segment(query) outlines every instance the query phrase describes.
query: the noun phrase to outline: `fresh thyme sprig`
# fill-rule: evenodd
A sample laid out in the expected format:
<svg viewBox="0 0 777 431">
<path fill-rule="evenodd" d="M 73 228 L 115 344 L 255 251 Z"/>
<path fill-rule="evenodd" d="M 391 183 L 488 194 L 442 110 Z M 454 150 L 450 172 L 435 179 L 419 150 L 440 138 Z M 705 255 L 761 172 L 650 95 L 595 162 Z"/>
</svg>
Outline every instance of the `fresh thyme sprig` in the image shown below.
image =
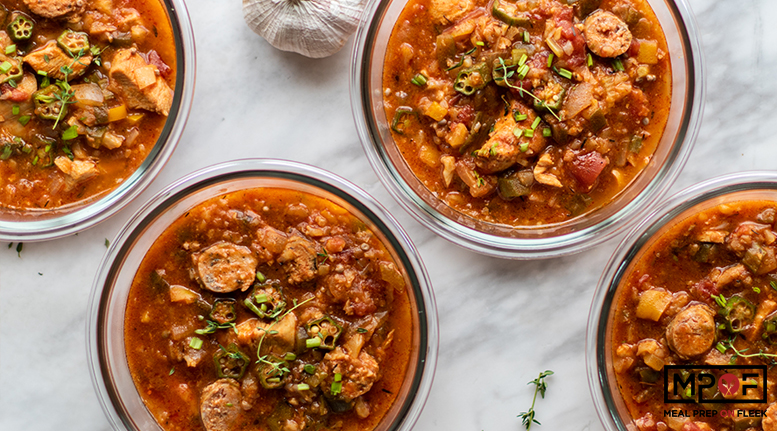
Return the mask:
<svg viewBox="0 0 777 431">
<path fill-rule="evenodd" d="M 53 126 L 54 130 L 63 118 L 66 106 L 75 102 L 73 98 L 75 94 L 68 82 L 69 75 L 74 72 L 73 68 L 76 63 L 86 66 L 78 61 L 84 56 L 84 49 L 82 49 L 74 56 L 73 61 L 69 66 L 64 66 L 60 67 L 60 71 L 64 74 L 64 80 L 57 80 L 56 85 L 61 88 L 62 92 L 55 92 L 53 96 L 61 102 L 61 106 L 54 124 Z"/>
<path fill-rule="evenodd" d="M 508 79 L 510 77 L 516 72 L 514 71 L 508 71 L 508 68 L 513 66 L 507 66 L 503 59 L 500 57 L 498 58 L 499 66 L 497 66 L 497 70 L 501 69 L 502 76 L 494 80 L 501 80 L 510 88 L 518 90 L 520 95 L 527 94 L 538 102 L 543 104 L 553 116 L 559 121 L 561 121 L 560 117 L 555 113 L 553 109 L 545 105 L 544 102 L 532 93 L 521 86 L 516 86 L 510 83 Z"/>
<path fill-rule="evenodd" d="M 521 413 L 518 417 L 522 417 L 522 423 L 526 429 L 528 431 L 533 423 L 540 425 L 541 423 L 535 419 L 536 410 L 534 409 L 538 392 L 544 400 L 545 393 L 547 389 L 547 385 L 545 378 L 555 373 L 550 370 L 546 370 L 546 371 L 539 373 L 539 377 L 531 381 L 527 384 L 535 384 L 535 390 L 531 408 L 526 412 Z"/>
<path fill-rule="evenodd" d="M 733 350 L 733 355 L 731 359 L 732 363 L 738 358 L 758 358 L 766 362 L 769 362 L 774 365 L 777 365 L 777 354 L 767 353 L 760 350 L 756 353 L 746 353 L 748 349 L 739 350 L 733 345 L 734 338 L 726 340 L 720 341 L 716 347 L 722 354 L 729 349 Z"/>
</svg>

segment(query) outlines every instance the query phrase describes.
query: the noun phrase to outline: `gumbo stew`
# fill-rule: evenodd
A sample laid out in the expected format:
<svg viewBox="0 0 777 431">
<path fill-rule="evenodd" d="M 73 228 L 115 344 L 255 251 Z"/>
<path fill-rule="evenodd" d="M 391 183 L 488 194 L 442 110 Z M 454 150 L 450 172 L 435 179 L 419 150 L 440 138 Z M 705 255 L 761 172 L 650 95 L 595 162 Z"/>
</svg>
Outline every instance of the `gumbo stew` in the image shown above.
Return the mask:
<svg viewBox="0 0 777 431">
<path fill-rule="evenodd" d="M 752 429 L 777 430 L 777 286 L 777 203 L 770 201 L 740 201 L 720 205 L 693 215 L 674 226 L 655 241 L 623 279 L 614 303 L 612 327 L 612 362 L 620 393 L 639 431 L 672 430 L 676 431 L 745 430 Z M 690 386 L 689 377 L 695 366 L 713 366 L 715 370 L 702 370 L 715 377 L 700 381 L 700 385 L 710 387 Z M 732 366 L 761 366 L 766 374 L 749 369 L 726 368 Z M 666 410 L 682 411 L 686 414 L 666 415 Z M 665 390 L 669 399 L 678 403 L 665 404 Z"/>
<path fill-rule="evenodd" d="M 278 189 L 253 189 L 226 194 L 197 205 L 166 229 L 146 254 L 131 286 L 125 317 L 125 343 L 129 368 L 141 398 L 164 430 L 236 430 L 372 430 L 391 407 L 406 377 L 413 334 L 411 308 L 404 275 L 378 237 L 357 218 L 333 202 L 301 192 Z"/>
<path fill-rule="evenodd" d="M 56 209 L 99 196 L 115 188 L 135 171 L 154 147 L 171 109 L 176 66 L 176 55 L 171 25 L 163 4 L 157 0 L 5 0 L 0 7 L 0 154 L 0 205 L 6 212 Z"/>
<path fill-rule="evenodd" d="M 632 182 L 652 157 L 666 125 L 671 96 L 671 72 L 664 33 L 646 0 L 410 0 L 396 22 L 387 49 L 383 73 L 383 101 L 393 138 L 410 169 L 426 187 L 449 206 L 479 221 L 514 226 L 534 226 L 563 222 L 603 206 Z"/>
</svg>

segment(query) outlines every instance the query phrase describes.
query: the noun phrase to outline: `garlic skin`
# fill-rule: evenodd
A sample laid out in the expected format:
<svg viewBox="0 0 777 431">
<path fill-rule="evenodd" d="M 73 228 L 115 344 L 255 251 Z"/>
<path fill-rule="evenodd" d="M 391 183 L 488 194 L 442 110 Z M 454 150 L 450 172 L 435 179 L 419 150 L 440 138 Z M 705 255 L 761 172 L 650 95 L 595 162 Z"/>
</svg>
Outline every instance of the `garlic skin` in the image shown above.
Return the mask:
<svg viewBox="0 0 777 431">
<path fill-rule="evenodd" d="M 264 38 L 273 46 L 281 50 L 295 52 L 311 58 L 322 58 L 332 55 L 341 49 L 350 35 L 356 31 L 366 0 L 243 0 L 243 12 L 245 21 L 252 30 Z"/>
</svg>

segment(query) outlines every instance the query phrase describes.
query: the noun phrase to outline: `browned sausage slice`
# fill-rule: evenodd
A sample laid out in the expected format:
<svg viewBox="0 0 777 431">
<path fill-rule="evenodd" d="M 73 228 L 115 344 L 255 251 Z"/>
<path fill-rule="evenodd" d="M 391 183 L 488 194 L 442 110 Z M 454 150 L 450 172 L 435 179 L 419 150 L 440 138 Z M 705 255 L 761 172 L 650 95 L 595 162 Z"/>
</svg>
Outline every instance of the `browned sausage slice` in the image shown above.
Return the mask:
<svg viewBox="0 0 777 431">
<path fill-rule="evenodd" d="M 228 379 L 224 378 L 216 381 L 204 388 L 201 397 L 200 412 L 202 421 L 206 431 L 227 431 L 232 428 L 240 413 L 241 394 L 239 384 L 233 379 Z"/>
<path fill-rule="evenodd" d="M 196 259 L 197 271 L 204 288 L 217 293 L 225 293 L 234 291 L 238 289 L 246 290 L 250 287 L 256 275 L 256 269 L 258 262 L 249 248 L 229 243 L 219 243 L 206 248 Z"/>
<path fill-rule="evenodd" d="M 696 303 L 679 312 L 670 323 L 667 328 L 666 337 L 670 348 L 680 356 L 687 359 L 701 355 L 707 352 L 712 346 L 715 340 L 715 334 L 714 311 L 707 305 Z"/>
<path fill-rule="evenodd" d="M 595 54 L 601 57 L 613 58 L 625 53 L 628 49 L 632 41 L 632 35 L 626 23 L 610 12 L 599 10 L 585 18 L 583 33 L 585 37 L 588 48 Z"/>
</svg>

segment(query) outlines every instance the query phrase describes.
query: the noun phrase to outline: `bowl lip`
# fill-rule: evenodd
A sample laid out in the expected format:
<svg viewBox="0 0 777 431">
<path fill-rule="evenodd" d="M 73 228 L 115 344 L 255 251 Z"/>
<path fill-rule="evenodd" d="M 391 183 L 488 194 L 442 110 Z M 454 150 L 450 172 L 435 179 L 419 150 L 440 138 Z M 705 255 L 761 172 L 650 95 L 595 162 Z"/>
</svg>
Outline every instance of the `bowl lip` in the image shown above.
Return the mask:
<svg viewBox="0 0 777 431">
<path fill-rule="evenodd" d="M 48 217 L 45 212 L 41 212 L 42 219 L 10 220 L 0 220 L 0 241 L 41 241 L 64 237 L 87 229 L 105 220 L 122 209 L 144 191 L 159 174 L 175 150 L 187 123 L 193 99 L 196 69 L 195 43 L 193 30 L 187 7 L 184 0 L 159 0 L 164 6 L 171 23 L 172 32 L 176 47 L 176 81 L 171 111 L 156 143 L 139 167 L 117 187 L 109 192 L 88 199 L 82 204 L 76 203 L 53 209 L 53 213 L 61 210 L 64 214 Z M 71 212 L 68 208 L 77 208 Z"/>
<path fill-rule="evenodd" d="M 353 117 L 363 149 L 374 171 L 391 195 L 415 220 L 445 239 L 457 245 L 484 255 L 519 260 L 540 259 L 570 255 L 598 245 L 634 225 L 670 188 L 686 163 L 695 143 L 703 115 L 706 84 L 704 77 L 704 55 L 699 39 L 695 17 L 686 0 L 661 0 L 667 5 L 678 28 L 680 41 L 689 54 L 683 59 L 686 69 L 687 114 L 682 117 L 678 130 L 678 146 L 669 153 L 666 161 L 653 178 L 638 195 L 611 216 L 592 226 L 561 235 L 544 238 L 510 238 L 486 233 L 460 224 L 444 216 L 424 201 L 402 178 L 388 158 L 380 142 L 378 129 L 373 119 L 368 87 L 371 57 L 368 51 L 376 36 L 380 18 L 393 0 L 368 0 L 356 35 L 352 52 L 350 90 Z"/>
<path fill-rule="evenodd" d="M 416 370 L 408 395 L 391 430 L 412 430 L 428 398 L 436 370 L 439 342 L 439 328 L 436 301 L 428 273 L 413 242 L 395 218 L 376 200 L 356 185 L 337 175 L 313 166 L 292 161 L 273 159 L 240 159 L 206 167 L 180 178 L 148 200 L 124 225 L 111 243 L 95 277 L 90 295 L 86 327 L 86 350 L 92 384 L 105 415 L 114 430 L 134 430 L 131 420 L 120 413 L 122 403 L 117 393 L 109 387 L 110 373 L 103 350 L 103 337 L 108 328 L 102 323 L 111 291 L 104 288 L 116 274 L 117 261 L 131 249 L 130 241 L 138 231 L 152 224 L 155 218 L 173 205 L 192 193 L 216 184 L 248 178 L 277 178 L 298 181 L 330 193 L 352 205 L 375 225 L 393 248 L 412 281 L 418 315 L 420 338 Z"/>
<path fill-rule="evenodd" d="M 777 173 L 765 171 L 748 171 L 728 174 L 712 178 L 685 188 L 668 199 L 652 211 L 631 230 L 618 245 L 605 267 L 593 295 L 587 323 L 585 356 L 589 388 L 597 414 L 604 428 L 609 431 L 627 431 L 626 425 L 619 418 L 613 402 L 621 395 L 610 393 L 609 379 L 606 372 L 606 360 L 608 353 L 603 350 L 606 343 L 607 318 L 617 287 L 631 262 L 659 229 L 672 222 L 685 211 L 701 203 L 726 195 L 739 192 L 755 190 L 770 190 L 777 191 Z"/>
</svg>

